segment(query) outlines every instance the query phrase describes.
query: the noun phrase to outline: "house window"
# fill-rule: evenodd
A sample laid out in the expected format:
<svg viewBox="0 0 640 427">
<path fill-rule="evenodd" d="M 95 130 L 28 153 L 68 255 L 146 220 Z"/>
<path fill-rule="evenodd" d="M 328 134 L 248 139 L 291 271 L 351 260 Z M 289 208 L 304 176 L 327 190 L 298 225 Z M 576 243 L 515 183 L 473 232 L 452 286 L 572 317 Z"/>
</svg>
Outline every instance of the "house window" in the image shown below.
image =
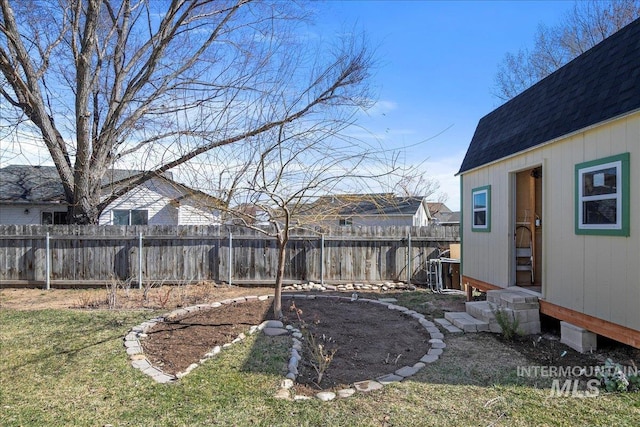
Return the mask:
<svg viewBox="0 0 640 427">
<path fill-rule="evenodd" d="M 342 226 L 348 226 L 352 225 L 353 221 L 352 218 L 348 217 L 350 218 L 343 218 L 339 219 L 339 225 Z"/>
<path fill-rule="evenodd" d="M 629 152 L 593 161 L 582 163 L 575 166 L 576 198 L 576 225 L 575 230 L 576 234 L 608 235 L 629 236 Z"/>
<path fill-rule="evenodd" d="M 148 210 L 113 210 L 113 225 L 148 225 Z"/>
<path fill-rule="evenodd" d="M 485 186 L 473 189 L 472 190 L 472 231 L 481 231 L 490 232 L 490 218 L 491 190 L 490 186 Z"/>
<path fill-rule="evenodd" d="M 58 225 L 67 224 L 67 214 L 66 210 L 61 212 L 42 212 L 41 217 L 41 224 L 46 225 Z"/>
</svg>

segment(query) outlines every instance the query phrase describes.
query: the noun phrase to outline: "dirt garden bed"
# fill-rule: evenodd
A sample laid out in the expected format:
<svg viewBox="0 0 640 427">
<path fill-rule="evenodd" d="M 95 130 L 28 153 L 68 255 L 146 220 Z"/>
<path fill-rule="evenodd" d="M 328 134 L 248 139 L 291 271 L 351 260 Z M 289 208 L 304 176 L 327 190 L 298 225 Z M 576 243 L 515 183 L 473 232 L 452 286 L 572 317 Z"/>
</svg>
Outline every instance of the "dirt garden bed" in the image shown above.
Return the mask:
<svg viewBox="0 0 640 427">
<path fill-rule="evenodd" d="M 284 323 L 292 325 L 303 331 L 307 343 L 313 338 L 317 345 L 322 345 L 324 354 L 333 356 L 322 379 L 318 382 L 318 374 L 311 363 L 314 359 L 308 346 L 304 346 L 304 352 L 297 379 L 299 386 L 296 392 L 309 394 L 320 390 L 344 388 L 355 382 L 375 378 L 392 373 L 403 366 L 416 364 L 429 350 L 429 336 L 420 324 L 397 311 L 389 310 L 386 306 L 334 297 L 310 299 L 285 296 L 283 300 Z M 272 300 L 234 303 L 208 310 L 199 311 L 182 318 L 159 324 L 148 332 L 148 337 L 141 341 L 147 358 L 166 373 L 175 374 L 181 372 L 215 346 L 228 343 L 251 326 L 273 318 Z"/>
</svg>

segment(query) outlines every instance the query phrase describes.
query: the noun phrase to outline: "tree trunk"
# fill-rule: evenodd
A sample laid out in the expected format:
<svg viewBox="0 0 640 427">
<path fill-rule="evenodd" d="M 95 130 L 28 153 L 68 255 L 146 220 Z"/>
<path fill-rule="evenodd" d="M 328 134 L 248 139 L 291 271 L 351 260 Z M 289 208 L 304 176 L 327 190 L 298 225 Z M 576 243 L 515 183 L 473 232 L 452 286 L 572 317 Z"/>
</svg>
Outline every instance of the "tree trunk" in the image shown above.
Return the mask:
<svg viewBox="0 0 640 427">
<path fill-rule="evenodd" d="M 85 202 L 78 202 L 69 206 L 67 214 L 67 221 L 69 224 L 86 225 L 98 225 L 99 223 L 100 212 L 96 208 L 96 204 L 90 204 L 85 198 Z"/>
<path fill-rule="evenodd" d="M 68 216 L 67 220 L 70 224 L 89 225 L 98 225 L 101 211 L 98 207 L 100 200 L 100 186 L 94 184 L 99 181 L 92 177 L 87 178 L 77 180 L 74 189 L 74 199 L 69 203 Z"/>
<path fill-rule="evenodd" d="M 278 241 L 278 266 L 276 275 L 276 279 L 274 297 L 274 315 L 277 319 L 281 319 L 283 317 L 282 308 L 282 287 L 284 275 L 286 255 L 286 247 L 288 239 L 284 240 L 279 238 Z"/>
</svg>

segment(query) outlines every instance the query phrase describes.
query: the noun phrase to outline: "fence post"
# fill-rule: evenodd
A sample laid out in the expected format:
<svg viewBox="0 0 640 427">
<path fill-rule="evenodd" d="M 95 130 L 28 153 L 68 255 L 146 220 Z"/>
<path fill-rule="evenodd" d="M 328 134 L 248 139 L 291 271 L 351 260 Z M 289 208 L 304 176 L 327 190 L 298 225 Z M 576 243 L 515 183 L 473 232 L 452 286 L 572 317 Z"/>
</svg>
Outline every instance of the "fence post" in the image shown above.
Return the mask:
<svg viewBox="0 0 640 427">
<path fill-rule="evenodd" d="M 50 290 L 50 272 L 51 268 L 50 249 L 50 235 L 47 231 L 45 241 L 46 239 L 45 250 L 45 290 Z"/>
<path fill-rule="evenodd" d="M 142 271 L 143 259 L 142 253 L 143 249 L 143 236 L 142 232 L 139 233 L 138 252 L 138 289 L 142 289 L 143 285 L 142 283 L 143 277 Z"/>
<path fill-rule="evenodd" d="M 324 286 L 324 233 L 321 233 L 320 250 L 320 282 L 321 286 Z"/>
<path fill-rule="evenodd" d="M 233 233 L 229 232 L 229 253 L 228 280 L 228 285 L 232 285 L 232 277 L 233 267 L 232 269 L 233 264 L 232 253 L 233 253 L 232 246 L 233 248 L 232 239 L 232 234 Z"/>
<path fill-rule="evenodd" d="M 407 252 L 407 283 L 409 284 L 411 283 L 412 273 L 412 257 L 411 232 L 408 233 L 407 241 L 408 245 Z"/>
</svg>

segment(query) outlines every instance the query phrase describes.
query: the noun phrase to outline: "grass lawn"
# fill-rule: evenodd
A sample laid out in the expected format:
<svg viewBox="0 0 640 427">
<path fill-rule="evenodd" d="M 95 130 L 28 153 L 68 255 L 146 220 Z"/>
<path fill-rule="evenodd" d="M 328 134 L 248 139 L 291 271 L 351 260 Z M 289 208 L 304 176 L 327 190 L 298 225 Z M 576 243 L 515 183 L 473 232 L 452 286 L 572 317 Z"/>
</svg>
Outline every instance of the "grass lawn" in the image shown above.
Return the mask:
<svg viewBox="0 0 640 427">
<path fill-rule="evenodd" d="M 565 425 L 640 426 L 640 393 L 601 394 L 594 398 L 550 397 L 550 379 L 517 377 L 515 367 L 530 364 L 526 359 L 493 336 L 484 334 L 446 335 L 447 348 L 441 358 L 404 382 L 386 386 L 383 390 L 324 403 L 317 400 L 294 402 L 275 399 L 274 394 L 282 378 L 282 369 L 287 357 L 287 345 L 267 346 L 259 336 L 252 336 L 205 363 L 176 384 L 160 385 L 131 367 L 121 339 L 131 327 L 157 314 L 150 311 L 103 311 L 55 310 L 22 311 L 2 308 L 0 315 L 0 425 L 5 426 L 126 426 L 196 426 L 200 425 L 243 426 L 469 426 Z M 407 297 L 403 304 L 418 309 L 425 299 Z"/>
</svg>

